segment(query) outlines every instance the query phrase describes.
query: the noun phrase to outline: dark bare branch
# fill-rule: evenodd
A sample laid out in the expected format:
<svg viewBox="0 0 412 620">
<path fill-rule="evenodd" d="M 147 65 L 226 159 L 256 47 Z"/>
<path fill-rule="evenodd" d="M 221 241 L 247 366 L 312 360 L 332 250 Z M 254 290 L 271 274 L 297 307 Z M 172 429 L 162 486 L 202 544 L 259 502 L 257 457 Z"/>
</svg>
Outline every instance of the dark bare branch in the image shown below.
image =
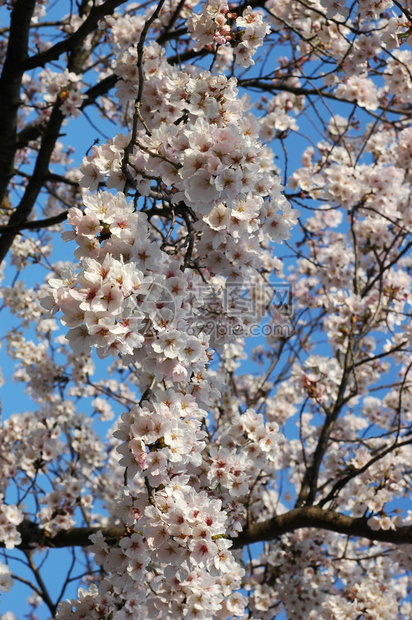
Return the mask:
<svg viewBox="0 0 412 620">
<path fill-rule="evenodd" d="M 60 101 L 57 101 L 53 109 L 49 122 L 45 131 L 39 153 L 37 157 L 35 168 L 26 188 L 24 195 L 18 206 L 13 212 L 6 228 L 19 230 L 20 227 L 25 224 L 34 206 L 41 189 L 47 179 L 50 159 L 59 135 L 64 116 L 60 109 Z M 1 264 L 12 244 L 16 233 L 10 232 L 3 232 L 0 238 L 0 262 Z"/>
<path fill-rule="evenodd" d="M 8 226 L 0 227 L 0 232 L 5 232 L 15 234 L 22 230 L 37 230 L 50 227 L 60 223 L 66 220 L 68 211 L 67 210 L 58 214 L 58 215 L 49 217 L 42 220 L 38 220 L 26 222 L 20 225 L 13 226 Z"/>
<path fill-rule="evenodd" d="M 233 538 L 233 549 L 238 549 L 250 544 L 273 540 L 285 534 L 304 528 L 313 528 L 326 530 L 352 537 L 359 537 L 372 541 L 393 544 L 412 544 L 412 525 L 388 530 L 374 530 L 368 524 L 366 518 L 355 518 L 330 510 L 325 510 L 317 506 L 310 506 L 295 509 L 262 522 L 252 522 L 237 538 Z M 22 542 L 17 548 L 28 551 L 38 547 L 54 548 L 77 547 L 86 547 L 91 544 L 90 536 L 100 530 L 108 543 L 115 544 L 126 532 L 124 528 L 115 526 L 103 528 L 97 526 L 91 527 L 80 527 L 60 532 L 54 537 L 47 536 L 38 526 L 30 522 L 26 521 L 17 527 L 22 537 Z"/>
<path fill-rule="evenodd" d="M 405 526 L 389 530 L 373 530 L 367 523 L 367 519 L 350 517 L 330 510 L 324 510 L 316 506 L 307 506 L 309 507 L 298 508 L 259 523 L 253 523 L 234 540 L 233 548 L 237 549 L 249 544 L 273 540 L 284 534 L 303 528 L 310 528 L 323 529 L 353 537 L 360 537 L 372 541 L 396 544 L 412 544 L 412 526 Z"/>
<path fill-rule="evenodd" d="M 6 195 L 9 182 L 13 175 L 16 144 L 18 110 L 20 105 L 20 91 L 24 70 L 24 62 L 27 58 L 30 23 L 36 2 L 32 0 L 17 0 L 11 14 L 9 42 L 0 82 L 0 125 L 1 129 L 0 146 L 0 205 Z"/>
</svg>

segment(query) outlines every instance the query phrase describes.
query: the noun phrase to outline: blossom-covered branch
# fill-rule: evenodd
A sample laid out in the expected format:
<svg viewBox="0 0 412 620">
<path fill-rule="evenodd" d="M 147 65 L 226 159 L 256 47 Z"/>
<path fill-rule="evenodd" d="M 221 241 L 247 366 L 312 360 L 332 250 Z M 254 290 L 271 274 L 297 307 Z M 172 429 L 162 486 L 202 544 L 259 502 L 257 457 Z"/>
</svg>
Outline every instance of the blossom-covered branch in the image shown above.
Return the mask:
<svg viewBox="0 0 412 620">
<path fill-rule="evenodd" d="M 123 1 L 79 2 L 67 16 L 41 2 L 14 0 L 2 31 L 0 109 L 8 138 L 0 149 L 3 185 L 0 214 L 1 305 L 6 381 L 16 380 L 24 389 L 5 392 L 0 440 L 0 589 L 29 588 L 26 612 L 33 618 L 124 620 L 232 620 L 402 618 L 411 616 L 409 581 L 412 510 L 408 502 L 412 488 L 412 231 L 410 106 L 412 101 L 411 7 L 391 0 L 290 0 L 229 3 L 225 0 L 166 0 L 139 4 Z M 66 569 L 58 589 L 50 588 L 47 566 L 61 556 Z"/>
</svg>

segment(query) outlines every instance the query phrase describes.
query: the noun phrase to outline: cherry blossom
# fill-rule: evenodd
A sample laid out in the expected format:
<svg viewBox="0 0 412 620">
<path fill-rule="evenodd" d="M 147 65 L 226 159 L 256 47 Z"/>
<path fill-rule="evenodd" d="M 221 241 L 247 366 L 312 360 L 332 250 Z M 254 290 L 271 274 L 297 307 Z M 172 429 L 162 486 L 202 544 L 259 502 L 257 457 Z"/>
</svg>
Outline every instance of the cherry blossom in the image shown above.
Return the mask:
<svg viewBox="0 0 412 620">
<path fill-rule="evenodd" d="M 6 387 L 0 438 L 0 586 L 7 608 L 9 589 L 28 588 L 25 614 L 33 618 L 128 620 L 152 618 L 222 620 L 393 618 L 410 617 L 411 464 L 411 233 L 411 2 L 358 0 L 270 1 L 260 5 L 216 0 L 138 4 L 120 0 L 78 4 L 65 16 L 43 2 L 17 2 L 0 8 L 6 15 L 1 33 L 0 258 L 3 369 L 0 376 Z M 56 600 L 47 568 L 63 547 L 72 554 Z"/>
</svg>

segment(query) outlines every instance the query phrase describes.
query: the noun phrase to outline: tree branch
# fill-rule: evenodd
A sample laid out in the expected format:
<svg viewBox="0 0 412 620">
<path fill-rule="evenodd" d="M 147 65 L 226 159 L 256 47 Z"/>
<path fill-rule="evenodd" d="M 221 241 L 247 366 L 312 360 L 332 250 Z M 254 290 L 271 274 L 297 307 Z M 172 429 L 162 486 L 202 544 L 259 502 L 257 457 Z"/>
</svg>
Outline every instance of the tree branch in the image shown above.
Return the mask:
<svg viewBox="0 0 412 620">
<path fill-rule="evenodd" d="M 348 536 L 365 538 L 372 541 L 396 544 L 412 544 L 412 525 L 400 527 L 394 530 L 374 530 L 368 526 L 366 518 L 355 518 L 329 510 L 324 510 L 317 506 L 309 506 L 301 508 L 294 509 L 284 514 L 276 516 L 268 520 L 250 525 L 247 529 L 240 534 L 238 538 L 233 539 L 233 549 L 241 548 L 246 545 L 275 539 L 284 534 L 303 528 L 310 528 L 323 529 Z"/>
<path fill-rule="evenodd" d="M 113 74 L 103 79 L 99 82 L 88 89 L 83 93 L 86 97 L 83 101 L 79 109 L 83 110 L 87 107 L 94 104 L 99 97 L 107 94 L 116 84 L 119 79 L 117 75 Z M 34 122 L 25 126 L 17 135 L 16 149 L 24 148 L 30 141 L 34 141 L 42 135 L 45 128 Z"/>
<path fill-rule="evenodd" d="M 331 510 L 325 510 L 317 506 L 308 506 L 290 510 L 289 512 L 275 516 L 265 521 L 251 524 L 237 537 L 232 539 L 233 543 L 232 549 L 238 549 L 250 544 L 273 540 L 285 534 L 304 528 L 322 529 L 352 537 L 364 538 L 373 542 L 380 542 L 392 544 L 412 544 L 412 525 L 404 526 L 388 530 L 373 530 L 367 523 L 367 519 L 351 517 Z M 77 547 L 86 547 L 91 545 L 90 535 L 101 531 L 107 542 L 115 544 L 126 533 L 125 529 L 119 526 L 103 527 L 98 526 L 73 528 L 69 530 L 59 532 L 53 539 L 35 524 L 29 521 L 24 521 L 17 528 L 22 537 L 22 542 L 16 548 L 26 552 L 39 547 L 54 548 Z"/>
<path fill-rule="evenodd" d="M 87 36 L 97 29 L 98 22 L 106 16 L 112 14 L 117 7 L 125 3 L 126 0 L 107 0 L 102 5 L 94 5 L 88 16 L 81 26 L 71 35 L 65 39 L 57 43 L 52 47 L 29 58 L 25 63 L 24 70 L 30 70 L 39 67 L 44 67 L 46 63 L 58 59 L 64 53 L 72 51 L 82 43 Z"/>
<path fill-rule="evenodd" d="M 0 232 L 5 232 L 10 233 L 14 235 L 23 230 L 37 230 L 50 227 L 60 223 L 66 220 L 68 211 L 66 210 L 56 215 L 40 220 L 28 221 L 20 225 L 11 226 L 9 225 L 0 227 Z"/>
<path fill-rule="evenodd" d="M 272 78 L 251 78 L 249 79 L 238 79 L 238 86 L 245 88 L 255 88 L 267 92 L 273 93 L 279 91 L 286 91 L 298 96 L 304 96 L 306 97 L 315 96 L 345 103 L 352 104 L 357 103 L 357 100 L 351 100 L 338 96 L 323 88 L 313 88 L 297 87 L 287 83 L 283 83 L 278 79 L 275 83 Z M 412 116 L 412 112 L 408 107 L 402 108 L 395 108 L 379 105 L 377 109 L 394 114 L 402 114 L 408 117 Z M 365 108 L 365 111 L 372 116 L 375 116 L 371 110 Z M 265 79 L 269 80 L 267 84 L 264 81 Z"/>
<path fill-rule="evenodd" d="M 9 182 L 13 175 L 16 146 L 17 122 L 18 111 L 20 104 L 20 89 L 24 70 L 23 65 L 27 56 L 30 24 L 35 5 L 35 0 L 17 0 L 11 14 L 9 42 L 3 69 L 0 80 L 0 125 L 1 129 L 0 150 L 0 206 L 6 194 Z"/>
<path fill-rule="evenodd" d="M 397 440 L 391 445 L 381 451 L 367 462 L 361 467 L 355 469 L 345 476 L 337 480 L 327 495 L 319 502 L 319 506 L 323 506 L 327 503 L 333 500 L 344 486 L 354 478 L 361 475 L 366 471 L 374 464 L 395 450 L 408 445 L 412 445 L 412 439 L 398 443 Z"/>
<path fill-rule="evenodd" d="M 40 191 L 48 176 L 49 163 L 57 140 L 64 117 L 60 109 L 60 100 L 58 99 L 55 104 L 48 124 L 44 134 L 42 142 L 37 158 L 34 170 L 23 197 L 18 206 L 13 212 L 8 223 L 7 228 L 12 230 L 14 229 L 18 230 L 27 220 L 32 210 Z M 0 238 L 0 262 L 1 264 L 12 244 L 16 233 L 12 232 L 3 232 Z"/>
<path fill-rule="evenodd" d="M 125 528 L 113 526 L 104 528 L 99 526 L 85 527 L 78 527 L 59 532 L 56 536 L 50 537 L 45 531 L 29 520 L 24 520 L 17 528 L 21 535 L 23 541 L 16 547 L 23 551 L 29 551 L 38 547 L 53 548 L 80 547 L 86 547 L 91 545 L 90 535 L 101 531 L 106 540 L 116 542 L 125 534 Z M 4 544 L 0 544 L 0 547 L 4 546 Z"/>
</svg>

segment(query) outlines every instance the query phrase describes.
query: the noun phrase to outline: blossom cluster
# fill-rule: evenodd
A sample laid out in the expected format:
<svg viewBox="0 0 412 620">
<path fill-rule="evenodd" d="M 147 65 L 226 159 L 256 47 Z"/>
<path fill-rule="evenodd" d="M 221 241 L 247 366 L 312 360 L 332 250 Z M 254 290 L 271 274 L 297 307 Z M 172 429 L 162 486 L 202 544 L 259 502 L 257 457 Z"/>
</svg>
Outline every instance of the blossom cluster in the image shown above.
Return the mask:
<svg viewBox="0 0 412 620">
<path fill-rule="evenodd" d="M 203 408 L 219 396 L 220 383 L 207 368 L 212 355 L 205 334 L 187 334 L 187 313 L 196 309 L 196 300 L 191 293 L 194 283 L 193 276 L 182 270 L 182 262 L 161 251 L 151 234 L 146 214 L 135 210 L 122 193 L 101 192 L 85 198 L 85 210 L 71 208 L 68 219 L 73 231 L 63 234 L 66 240 L 74 239 L 78 246 L 75 252 L 82 269 L 77 273 L 72 268 L 62 268 L 62 277 L 49 279 L 52 294 L 42 302 L 53 312 L 63 311 L 62 323 L 68 328 L 67 340 L 75 353 L 88 354 L 94 346 L 101 357 L 120 355 L 123 364 L 132 364 L 139 368 L 144 381 L 151 386 L 149 396 L 123 415 L 113 436 L 123 442 L 118 446 L 127 481 L 134 487 L 142 475 L 147 482 L 151 494 L 137 497 L 122 515 L 134 533 L 124 538 L 124 544 L 132 544 L 136 532 L 143 532 L 144 555 L 131 567 L 123 566 L 122 573 L 131 575 L 132 590 L 116 595 L 130 604 L 131 593 L 136 597 L 137 579 L 146 593 L 147 562 L 159 564 L 158 594 L 171 588 L 172 575 L 162 566 L 175 556 L 179 566 L 185 558 L 187 575 L 181 581 L 193 583 L 193 570 L 213 587 L 214 597 L 197 603 L 199 611 L 213 604 L 217 612 L 223 606 L 223 573 L 236 571 L 234 560 L 228 549 L 231 543 L 222 536 L 227 532 L 236 534 L 245 515 L 236 508 L 236 501 L 247 496 L 259 467 L 270 471 L 276 466 L 279 435 L 276 425 L 265 425 L 263 418 L 250 412 L 239 418 L 236 432 L 227 437 L 224 450 L 206 452 L 206 432 L 201 428 L 207 414 Z M 71 502 L 81 486 L 73 494 L 67 481 L 60 481 L 58 490 L 47 496 L 39 516 L 41 525 L 52 533 L 70 526 L 72 517 Z M 180 535 L 175 526 L 192 506 L 201 507 L 210 529 L 203 531 L 197 513 Z M 235 601 L 225 600 L 224 608 L 238 615 L 244 612 L 240 593 Z M 86 599 L 96 608 L 101 604 L 102 588 L 96 601 L 91 589 Z M 59 617 L 64 618 L 69 608 L 63 604 Z M 119 502 L 113 504 L 114 515 L 119 515 Z M 245 448 L 242 456 L 235 454 L 241 445 Z M 182 582 L 182 592 L 189 596 L 188 588 Z M 158 606 L 163 597 L 157 596 L 153 605 Z M 211 526 L 214 521 L 220 525 L 216 531 Z M 230 584 L 235 588 L 240 585 L 236 579 Z M 161 382 L 166 382 L 167 390 L 160 388 Z M 151 532 L 156 522 L 159 530 Z M 88 497 L 82 494 L 82 505 Z M 173 614 L 174 601 L 168 613 Z M 198 483 L 193 477 L 198 471 Z"/>
<path fill-rule="evenodd" d="M 8 566 L 7 565 L 2 563 L 0 566 L 0 588 L 1 592 L 5 593 L 9 591 L 13 585 L 14 581 L 11 576 L 11 572 Z"/>
<path fill-rule="evenodd" d="M 58 99 L 60 103 L 60 109 L 64 116 L 71 116 L 75 118 L 80 114 L 80 110 L 83 100 L 87 97 L 80 90 L 80 76 L 66 70 L 62 73 L 58 73 L 47 71 L 42 78 L 47 89 L 44 99 L 49 104 L 53 103 Z"/>
<path fill-rule="evenodd" d="M 234 59 L 238 65 L 246 68 L 255 64 L 252 58 L 258 48 L 263 45 L 264 38 L 270 31 L 270 27 L 264 21 L 262 12 L 254 10 L 249 6 L 243 10 L 242 15 L 238 16 L 236 12 L 231 10 L 226 0 L 207 0 L 200 13 L 193 13 L 188 22 L 189 31 L 197 43 L 194 49 L 199 49 L 212 43 L 220 46 L 230 44 L 234 49 Z"/>
<path fill-rule="evenodd" d="M 248 112 L 249 102 L 245 96 L 239 99 L 235 79 L 213 76 L 209 72 L 193 71 L 179 71 L 168 64 L 160 48 L 153 43 L 146 47 L 144 68 L 146 72 L 141 111 L 150 130 L 150 135 L 141 132 L 127 166 L 127 173 L 137 191 L 145 197 L 161 188 L 159 196 L 172 207 L 182 201 L 196 214 L 196 228 L 200 241 L 195 247 L 195 255 L 203 257 L 209 254 L 207 267 L 214 273 L 221 273 L 225 276 L 239 277 L 239 269 L 246 274 L 261 264 L 259 243 L 262 239 L 279 243 L 290 237 L 291 230 L 297 221 L 297 211 L 292 208 L 281 192 L 282 188 L 275 172 L 271 151 L 259 142 L 259 125 L 255 117 Z M 126 183 L 123 164 L 125 148 L 131 138 L 120 134 L 105 145 L 94 147 L 93 154 L 86 158 L 81 168 L 83 173 L 82 186 L 94 191 L 104 180 L 108 187 L 122 191 Z M 135 50 L 129 49 L 118 63 L 116 71 L 122 79 L 118 87 L 119 100 L 131 97 L 137 86 L 137 74 L 132 80 L 126 69 L 136 64 Z"/>
<path fill-rule="evenodd" d="M 7 549 L 12 549 L 21 542 L 21 536 L 16 527 L 18 525 L 24 520 L 24 516 L 21 510 L 15 505 L 7 505 L 2 503 L 0 515 L 0 540 Z"/>
</svg>

